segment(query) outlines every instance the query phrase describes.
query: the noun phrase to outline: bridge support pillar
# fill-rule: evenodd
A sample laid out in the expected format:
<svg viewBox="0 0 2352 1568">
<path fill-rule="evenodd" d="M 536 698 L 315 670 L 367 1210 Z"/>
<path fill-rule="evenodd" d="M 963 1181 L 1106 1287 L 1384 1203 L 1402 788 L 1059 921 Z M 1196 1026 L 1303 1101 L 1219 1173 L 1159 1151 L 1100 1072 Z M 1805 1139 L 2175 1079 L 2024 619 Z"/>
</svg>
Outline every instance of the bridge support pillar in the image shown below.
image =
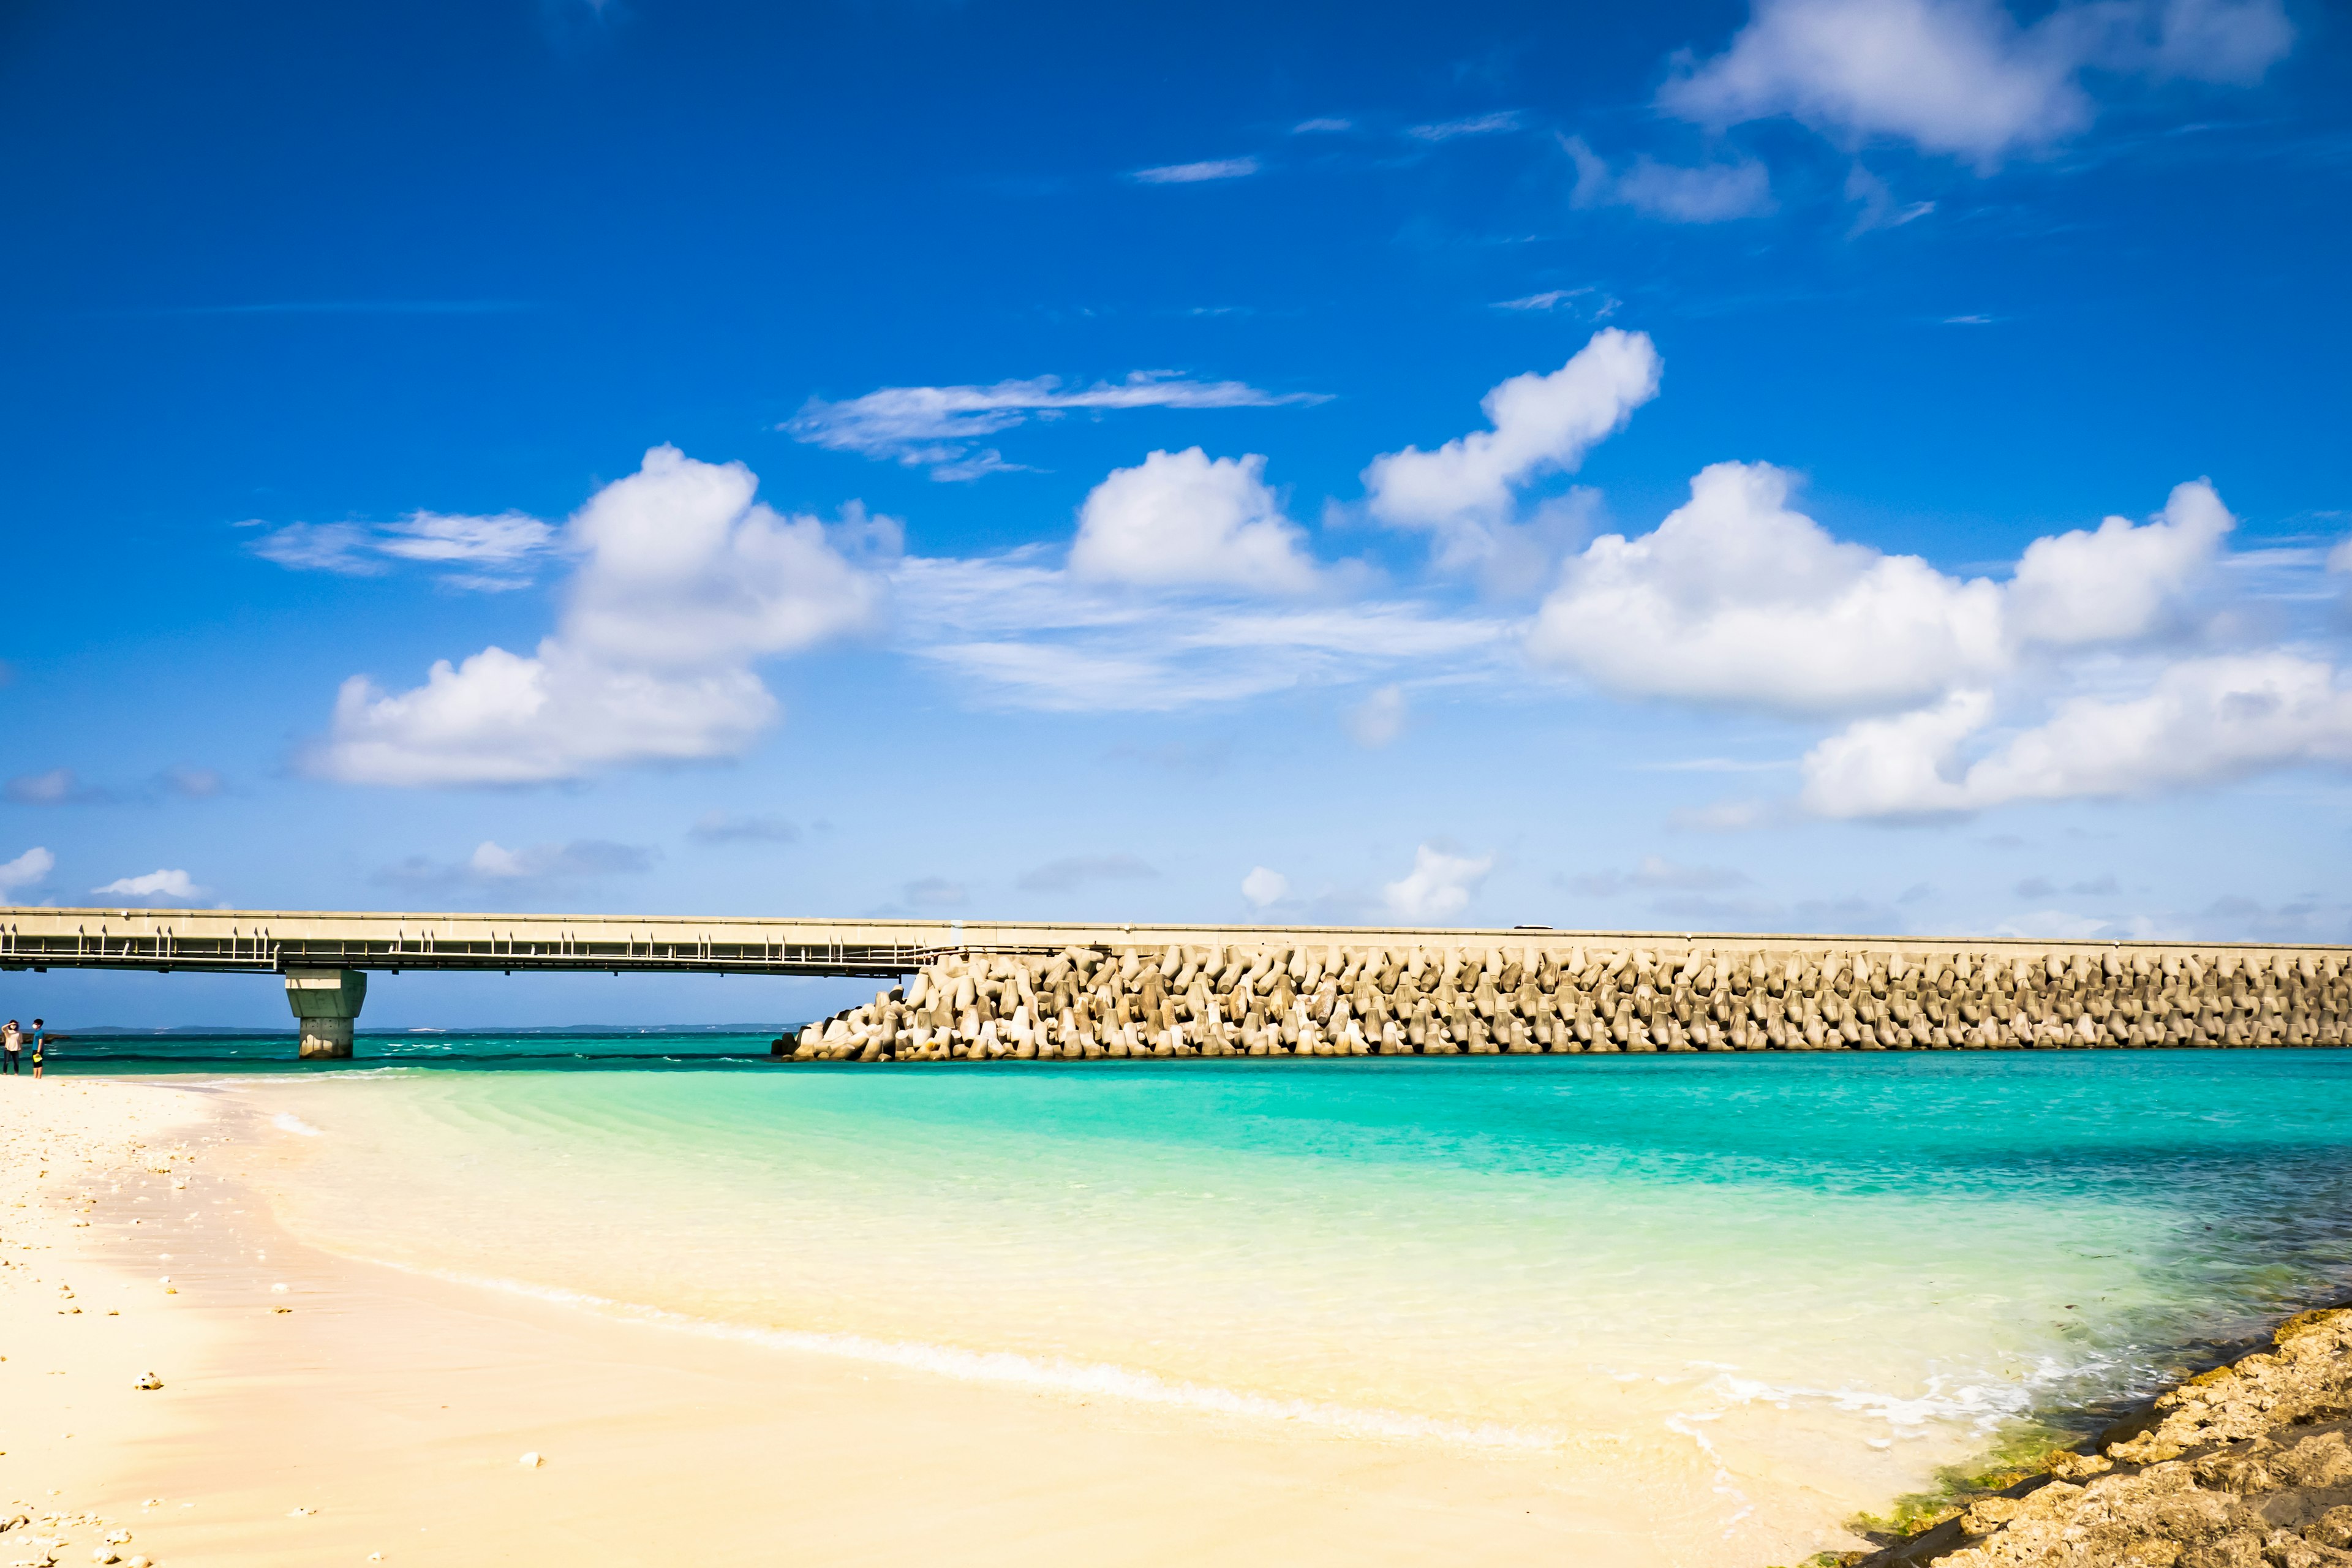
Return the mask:
<svg viewBox="0 0 2352 1568">
<path fill-rule="evenodd" d="M 367 976 L 362 972 L 335 969 L 289 968 L 285 973 L 288 999 L 301 1029 L 300 1058 L 347 1058 L 352 1056 L 355 1024 L 364 998 Z"/>
</svg>

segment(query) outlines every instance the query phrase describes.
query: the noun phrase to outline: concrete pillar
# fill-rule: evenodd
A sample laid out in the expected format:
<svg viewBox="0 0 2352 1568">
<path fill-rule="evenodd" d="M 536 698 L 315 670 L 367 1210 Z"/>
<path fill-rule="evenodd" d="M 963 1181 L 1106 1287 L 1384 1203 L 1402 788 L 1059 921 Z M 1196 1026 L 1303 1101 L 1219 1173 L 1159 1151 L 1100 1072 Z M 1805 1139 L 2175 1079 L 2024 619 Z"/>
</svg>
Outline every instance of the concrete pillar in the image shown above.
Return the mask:
<svg viewBox="0 0 2352 1568">
<path fill-rule="evenodd" d="M 301 1027 L 300 1058 L 347 1058 L 352 1056 L 355 1022 L 365 996 L 366 974 L 347 969 L 287 969 L 286 986 L 289 1005 Z"/>
</svg>

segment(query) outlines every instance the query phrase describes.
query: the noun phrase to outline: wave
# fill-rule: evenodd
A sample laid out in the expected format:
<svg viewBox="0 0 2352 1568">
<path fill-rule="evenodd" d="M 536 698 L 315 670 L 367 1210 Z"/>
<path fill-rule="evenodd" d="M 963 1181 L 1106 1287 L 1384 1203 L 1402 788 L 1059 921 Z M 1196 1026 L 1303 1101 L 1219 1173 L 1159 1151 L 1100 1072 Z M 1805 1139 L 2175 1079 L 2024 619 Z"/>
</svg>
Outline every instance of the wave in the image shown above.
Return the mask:
<svg viewBox="0 0 2352 1568">
<path fill-rule="evenodd" d="M 1343 1436 L 1434 1442 L 1485 1450 L 1546 1452 L 1568 1446 L 1565 1431 L 1425 1416 L 1407 1412 L 1283 1397 L 1171 1379 L 1115 1364 L 849 1334 L 733 1324 L 563 1288 L 389 1262 L 399 1272 L 597 1312 L 604 1316 L 708 1338 L 896 1367 L 965 1382 L 1055 1390 L 1253 1420 L 1307 1426 Z"/>
</svg>

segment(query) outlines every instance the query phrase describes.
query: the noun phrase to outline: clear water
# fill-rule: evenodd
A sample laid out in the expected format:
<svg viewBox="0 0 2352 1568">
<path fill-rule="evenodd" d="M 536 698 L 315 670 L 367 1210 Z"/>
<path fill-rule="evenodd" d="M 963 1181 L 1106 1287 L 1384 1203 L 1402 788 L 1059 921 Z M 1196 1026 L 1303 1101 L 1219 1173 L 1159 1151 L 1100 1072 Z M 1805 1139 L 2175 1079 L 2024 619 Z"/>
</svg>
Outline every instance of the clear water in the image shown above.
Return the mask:
<svg viewBox="0 0 2352 1568">
<path fill-rule="evenodd" d="M 950 1374 L 1074 1387 L 1384 1437 L 1556 1452 L 1682 1455 L 1730 1522 L 1757 1509 L 1879 1505 L 1991 1443 L 2007 1422 L 2131 1396 L 2206 1343 L 2240 1338 L 2270 1316 L 2352 1290 L 2352 1051 L 2100 1052 L 1152 1062 L 829 1068 L 765 1065 L 763 1040 L 661 1042 L 662 1071 L 597 1057 L 631 1042 L 446 1041 L 445 1068 L 392 1065 L 239 1079 L 308 1161 L 281 1205 L 295 1229 L 354 1255 Z"/>
</svg>

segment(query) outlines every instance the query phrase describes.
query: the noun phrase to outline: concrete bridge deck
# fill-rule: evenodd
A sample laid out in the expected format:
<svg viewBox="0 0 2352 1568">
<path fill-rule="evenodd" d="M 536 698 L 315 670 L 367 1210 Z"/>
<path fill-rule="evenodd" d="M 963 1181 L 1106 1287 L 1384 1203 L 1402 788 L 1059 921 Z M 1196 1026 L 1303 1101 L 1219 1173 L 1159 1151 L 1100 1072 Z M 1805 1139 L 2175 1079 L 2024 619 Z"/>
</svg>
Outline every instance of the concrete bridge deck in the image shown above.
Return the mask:
<svg viewBox="0 0 2352 1568">
<path fill-rule="evenodd" d="M 1956 951 L 2035 960 L 2123 952 L 2343 953 L 2338 947 L 2196 942 L 2060 942 L 1974 937 L 1591 931 L 1545 928 L 1276 927 L 441 912 L 144 910 L 0 908 L 0 970 L 84 969 L 282 974 L 308 1055 L 347 1055 L 369 971 L 690 973 L 892 978 L 953 957 L 1051 954 L 1073 948 L 1149 954 L 1215 948 L 1240 952 L 1508 949 L 1565 956 L 1576 949 L 1643 947 L 1668 960 L 1703 950 L 1778 954 L 1832 949 L 1916 953 Z"/>
</svg>

